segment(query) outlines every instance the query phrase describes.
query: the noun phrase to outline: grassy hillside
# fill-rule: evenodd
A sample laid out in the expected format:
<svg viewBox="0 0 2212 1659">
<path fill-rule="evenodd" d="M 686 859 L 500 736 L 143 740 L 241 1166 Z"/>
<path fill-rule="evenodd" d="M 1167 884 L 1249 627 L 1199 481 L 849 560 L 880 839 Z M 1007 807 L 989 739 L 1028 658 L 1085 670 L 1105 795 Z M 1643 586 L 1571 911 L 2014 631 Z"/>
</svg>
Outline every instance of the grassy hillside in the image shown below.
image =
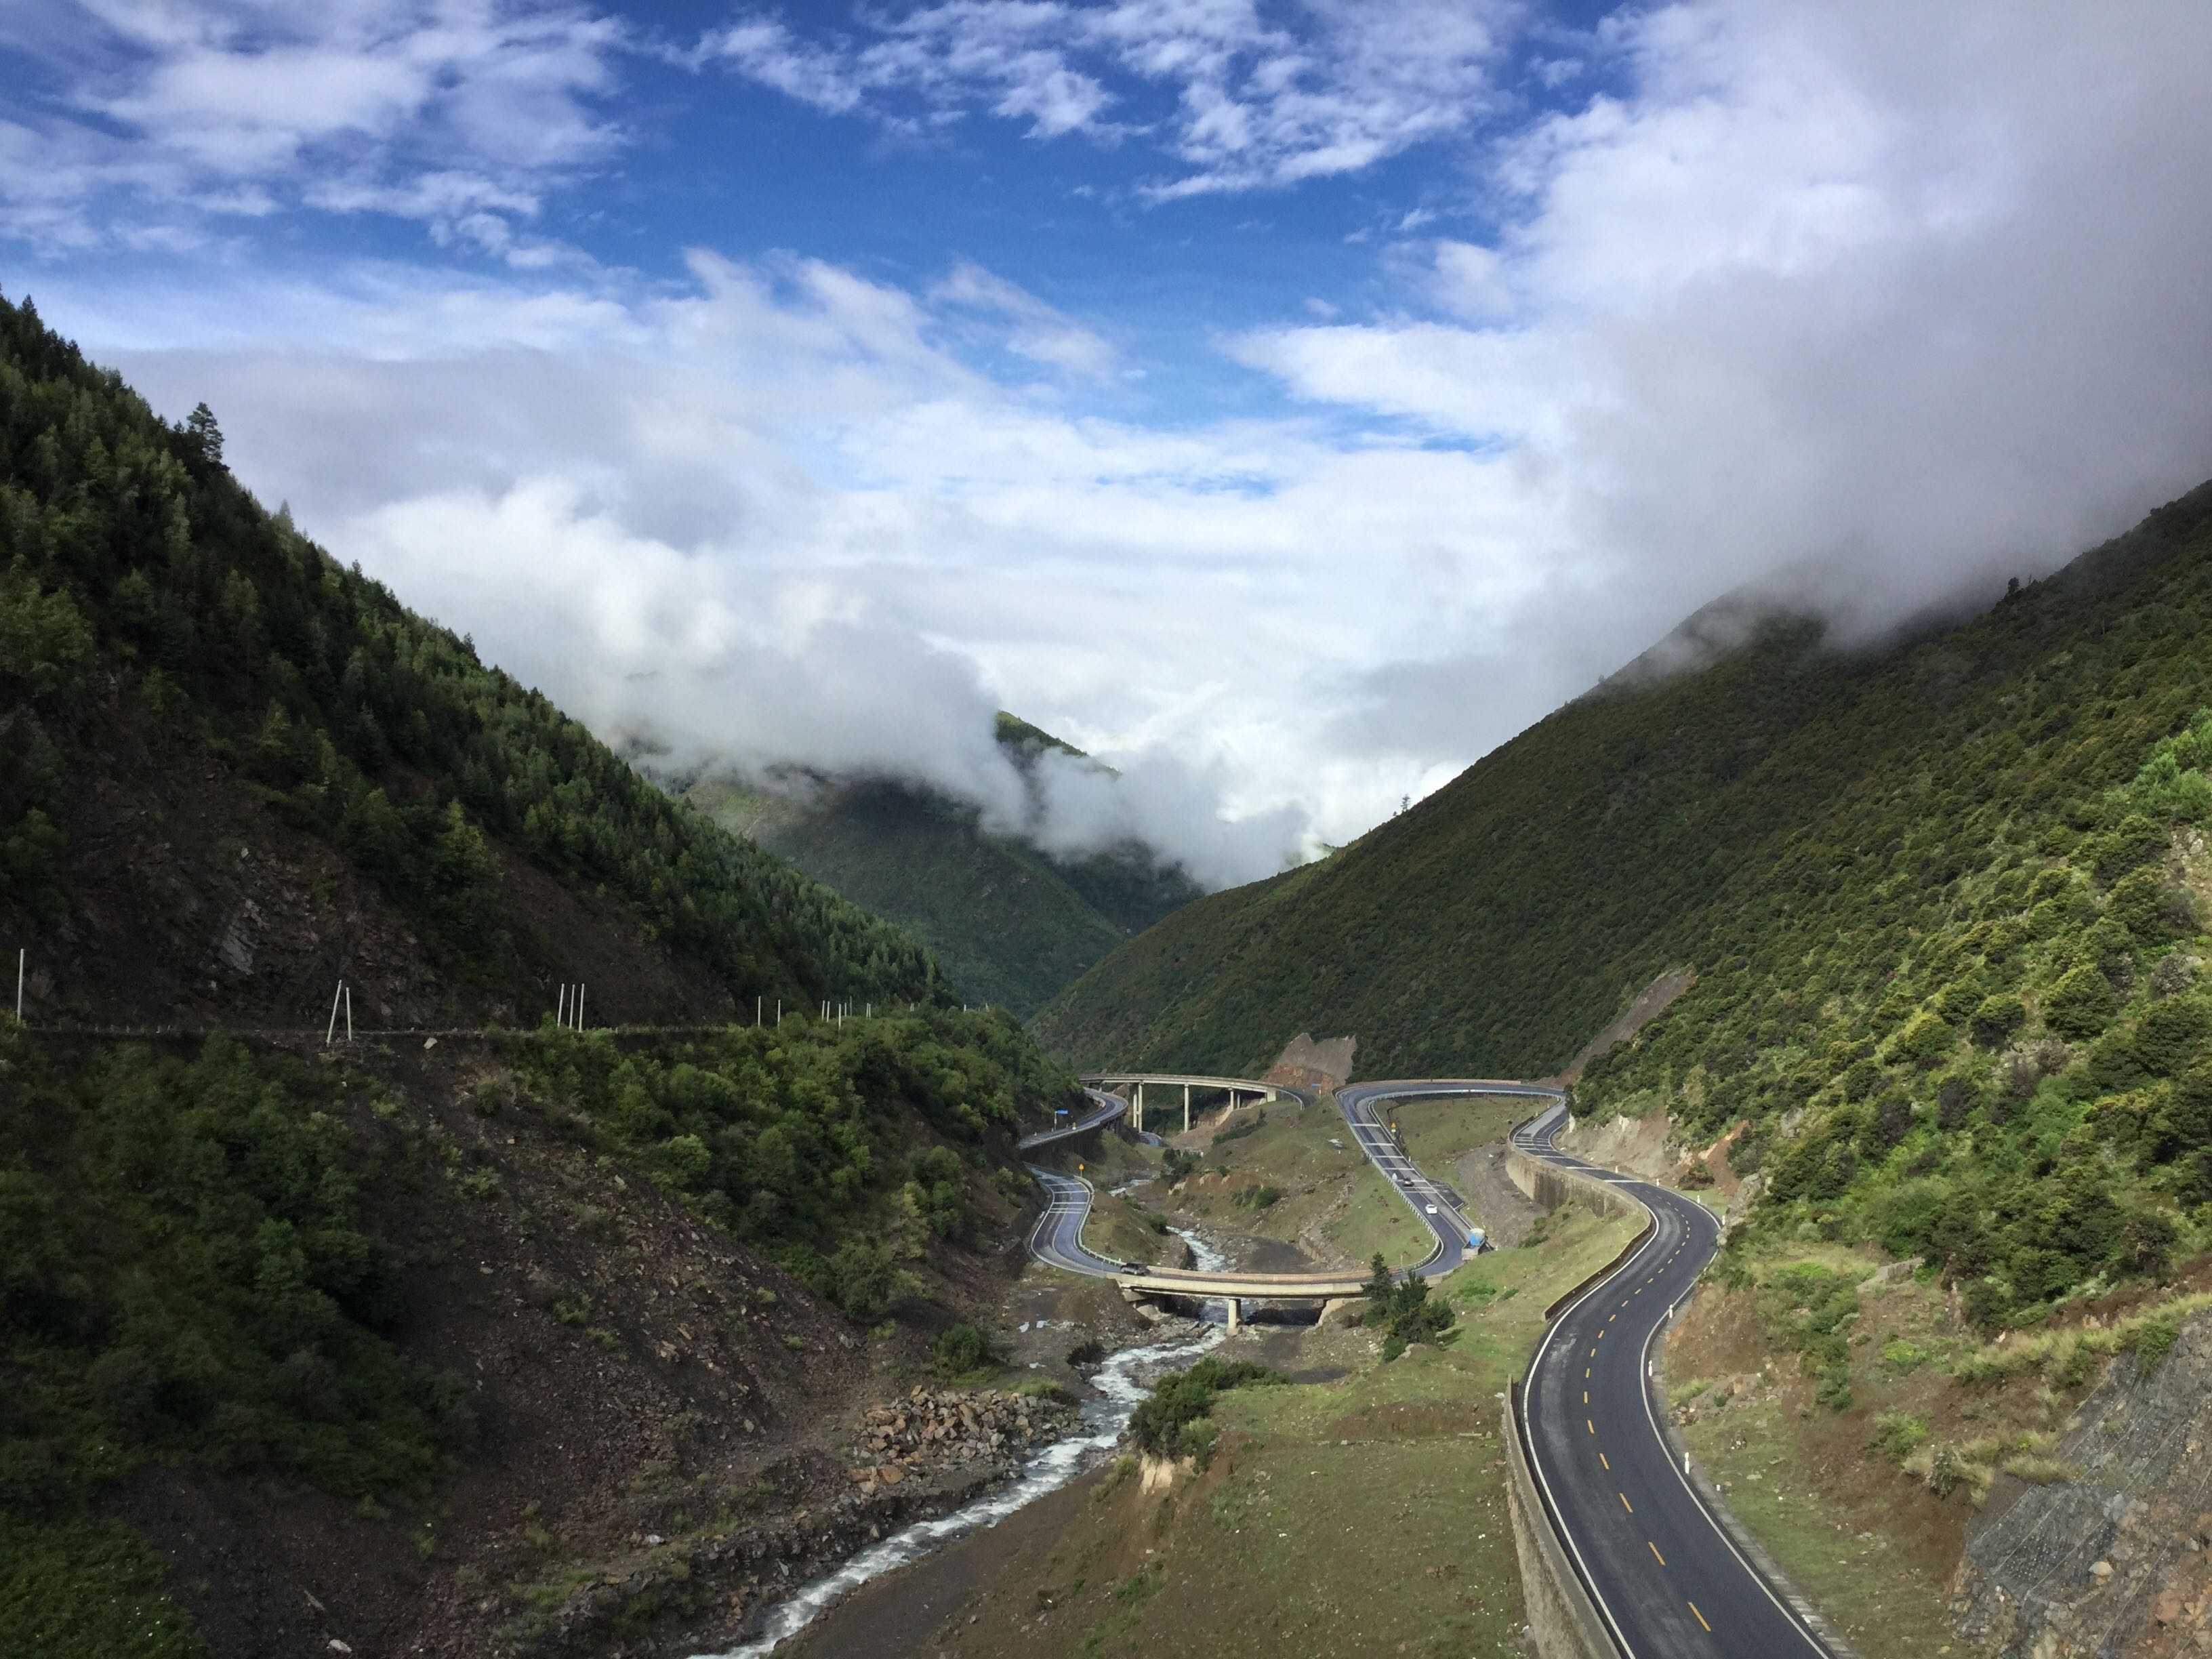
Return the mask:
<svg viewBox="0 0 2212 1659">
<path fill-rule="evenodd" d="M 1112 949 L 1198 896 L 1199 890 L 1176 867 L 1160 866 L 1146 848 L 1131 844 L 1083 858 L 1055 857 L 1017 836 L 988 832 L 973 807 L 916 785 L 888 780 L 815 782 L 786 793 L 715 780 L 691 784 L 684 796 L 726 827 L 752 838 L 851 901 L 910 930 L 926 945 L 964 1000 L 1007 1007 L 1024 1019 Z M 1080 752 L 1025 722 L 1000 714 L 999 743 L 1023 763 L 1048 750 L 1080 757 Z"/>
<path fill-rule="evenodd" d="M 1679 1132 L 1709 1137 L 1738 1116 L 1750 1121 L 1736 1167 L 1766 1169 L 1783 1221 L 1940 1258 L 1984 1322 L 2032 1316 L 2053 1298 L 2126 1275 L 2154 1275 L 2204 1237 L 2212 1190 L 2212 1000 L 2195 986 L 2204 938 L 2212 692 L 2212 488 L 2204 488 L 1971 621 L 1854 659 L 1824 651 L 1814 624 L 1772 621 L 1707 667 L 1666 679 L 1629 674 L 1533 727 L 1425 802 L 1316 867 L 1198 902 L 1111 957 L 1046 1010 L 1034 1027 L 1049 1046 L 1083 1062 L 1250 1067 L 1297 1029 L 1356 1031 L 1364 1069 L 1378 1075 L 1551 1071 L 1662 969 L 1692 964 L 1698 983 L 1632 1045 L 1592 1064 L 1580 1087 L 1581 1111 L 1669 1112 Z"/>
<path fill-rule="evenodd" d="M 920 945 L 653 787 L 544 697 L 479 663 L 471 642 L 410 612 L 383 586 L 338 564 L 231 479 L 211 416 L 173 428 L 20 305 L 0 304 L 0 945 L 30 947 L 39 1018 L 307 1022 L 341 972 L 358 981 L 373 1019 L 459 1023 L 537 1016 L 559 981 L 588 981 L 606 1018 L 667 1021 L 725 1016 L 756 998 L 942 1000 L 934 968 Z"/>
</svg>

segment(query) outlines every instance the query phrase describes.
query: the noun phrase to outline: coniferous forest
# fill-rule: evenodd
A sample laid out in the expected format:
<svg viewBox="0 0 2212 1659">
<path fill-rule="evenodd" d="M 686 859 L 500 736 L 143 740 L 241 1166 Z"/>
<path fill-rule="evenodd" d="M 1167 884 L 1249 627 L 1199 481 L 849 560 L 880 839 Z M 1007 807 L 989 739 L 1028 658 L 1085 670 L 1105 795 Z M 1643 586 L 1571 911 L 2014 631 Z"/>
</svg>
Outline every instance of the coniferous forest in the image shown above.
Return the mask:
<svg viewBox="0 0 2212 1659">
<path fill-rule="evenodd" d="M 0 302 L 0 931 L 18 942 L 63 923 L 71 909 L 75 854 L 65 827 L 88 751 L 192 752 L 247 783 L 286 824 L 325 841 L 411 919 L 456 974 L 484 988 L 478 1003 L 524 1001 L 516 982 L 543 976 L 515 956 L 489 839 L 567 885 L 609 895 L 653 939 L 703 965 L 723 988 L 725 1013 L 757 998 L 944 1001 L 935 967 L 918 944 L 654 787 L 541 695 L 479 661 L 471 641 L 416 616 L 376 581 L 340 564 L 242 489 L 224 467 L 220 426 L 204 407 L 176 426 L 44 326 L 31 301 Z"/>
</svg>

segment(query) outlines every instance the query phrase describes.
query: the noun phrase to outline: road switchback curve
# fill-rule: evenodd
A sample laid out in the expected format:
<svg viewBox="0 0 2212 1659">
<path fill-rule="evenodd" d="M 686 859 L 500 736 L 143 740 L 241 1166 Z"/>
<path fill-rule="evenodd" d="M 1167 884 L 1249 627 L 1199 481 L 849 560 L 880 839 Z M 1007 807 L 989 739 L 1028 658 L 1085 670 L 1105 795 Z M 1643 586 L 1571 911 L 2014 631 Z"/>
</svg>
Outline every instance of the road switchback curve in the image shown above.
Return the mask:
<svg viewBox="0 0 2212 1659">
<path fill-rule="evenodd" d="M 1627 1261 L 1560 1311 L 1539 1345 L 1520 1395 L 1520 1432 L 1553 1529 L 1624 1659 L 1838 1659 L 1804 1612 L 1749 1560 L 1674 1459 L 1653 1393 L 1651 1349 L 1718 1246 L 1720 1224 L 1706 1207 L 1669 1189 L 1589 1164 L 1559 1150 L 1555 1140 L 1566 1119 L 1565 1092 L 1547 1085 L 1494 1079 L 1419 1079 L 1359 1084 L 1338 1091 L 1338 1106 L 1360 1148 L 1429 1230 L 1436 1243 L 1427 1259 L 1403 1271 L 1426 1276 L 1446 1273 L 1465 1260 L 1470 1231 L 1481 1225 L 1455 1195 L 1401 1153 L 1376 1107 L 1385 1101 L 1436 1097 L 1519 1096 L 1545 1101 L 1545 1109 L 1513 1132 L 1514 1146 L 1525 1155 L 1617 1187 L 1652 1216 L 1648 1235 Z M 1081 1232 L 1092 1195 L 1088 1182 L 1030 1165 L 1048 1196 L 1029 1245 L 1039 1260 L 1079 1273 L 1131 1279 L 1129 1269 L 1082 1249 Z M 1172 1274 L 1191 1293 L 1266 1298 L 1295 1275 Z M 1097 1111 L 1075 1126 L 1024 1139 L 1024 1150 L 1086 1131 L 1112 1119 L 1124 1103 L 1092 1090 Z"/>
</svg>

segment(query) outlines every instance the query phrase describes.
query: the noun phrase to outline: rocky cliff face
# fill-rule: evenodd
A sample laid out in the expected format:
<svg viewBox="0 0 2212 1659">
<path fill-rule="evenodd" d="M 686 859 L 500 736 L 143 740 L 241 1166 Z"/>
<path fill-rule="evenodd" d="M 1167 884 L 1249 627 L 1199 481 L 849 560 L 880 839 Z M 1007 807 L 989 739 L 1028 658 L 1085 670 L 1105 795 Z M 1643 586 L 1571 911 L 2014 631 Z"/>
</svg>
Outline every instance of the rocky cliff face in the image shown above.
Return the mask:
<svg viewBox="0 0 2212 1659">
<path fill-rule="evenodd" d="M 2057 1456 L 2073 1477 L 2036 1486 L 2002 1477 L 1971 1534 L 1954 1585 L 1954 1609 L 1961 1635 L 2003 1659 L 2151 1659 L 2212 1652 L 2212 1314 L 2185 1322 L 2165 1357 L 2148 1369 L 2133 1354 L 2123 1354 L 2070 1420 Z"/>
</svg>

